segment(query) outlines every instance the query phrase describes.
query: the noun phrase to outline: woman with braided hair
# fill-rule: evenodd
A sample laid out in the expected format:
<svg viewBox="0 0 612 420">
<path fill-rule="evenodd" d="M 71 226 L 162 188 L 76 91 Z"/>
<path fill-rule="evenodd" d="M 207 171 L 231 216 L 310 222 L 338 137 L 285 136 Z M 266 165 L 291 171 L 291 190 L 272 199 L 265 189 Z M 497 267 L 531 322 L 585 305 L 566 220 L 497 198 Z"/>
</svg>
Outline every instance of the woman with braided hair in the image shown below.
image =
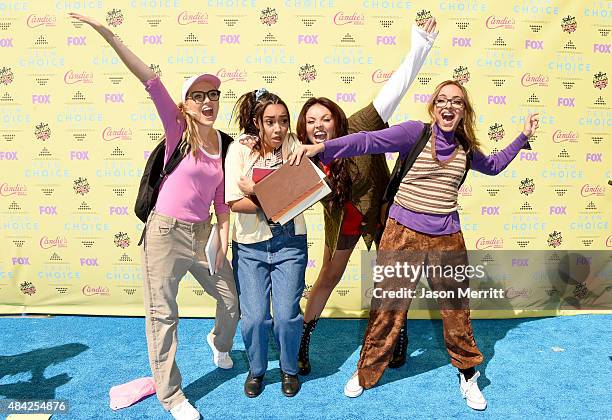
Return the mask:
<svg viewBox="0 0 612 420">
<path fill-rule="evenodd" d="M 282 393 L 289 398 L 296 395 L 300 388 L 297 359 L 303 320 L 299 304 L 305 284 L 305 273 L 307 260 L 306 224 L 302 213 L 284 225 L 267 220 L 254 193 L 253 168 L 272 170 L 287 161 L 299 142 L 290 131 L 290 114 L 284 101 L 278 96 L 263 89 L 241 95 L 236 105 L 237 113 L 236 118 L 241 131 L 262 139 L 252 147 L 235 142 L 229 148 L 226 163 L 227 172 L 225 190 L 225 200 L 235 214 L 232 238 L 233 268 L 237 283 L 241 313 L 241 331 L 249 363 L 249 372 L 244 385 L 244 392 L 249 397 L 256 397 L 263 391 L 268 359 L 268 341 L 271 328 L 280 354 L 281 386 Z"/>
</svg>

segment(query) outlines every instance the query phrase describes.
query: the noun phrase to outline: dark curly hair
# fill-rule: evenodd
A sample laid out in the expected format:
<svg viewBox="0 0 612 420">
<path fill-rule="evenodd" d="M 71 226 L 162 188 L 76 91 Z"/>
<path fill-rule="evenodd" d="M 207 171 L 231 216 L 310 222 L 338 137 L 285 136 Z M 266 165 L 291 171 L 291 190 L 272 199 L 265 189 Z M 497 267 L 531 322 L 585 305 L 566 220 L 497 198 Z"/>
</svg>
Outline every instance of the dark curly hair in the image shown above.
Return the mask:
<svg viewBox="0 0 612 420">
<path fill-rule="evenodd" d="M 329 202 L 331 206 L 342 208 L 346 202 L 351 200 L 351 194 L 353 181 L 350 175 L 350 167 L 356 167 L 352 160 L 345 158 L 340 158 L 332 161 L 329 166 L 330 173 L 329 178 L 333 194 Z M 298 138 L 303 144 L 311 144 L 307 138 L 306 123 L 306 114 L 312 106 L 318 104 L 327 108 L 330 112 L 334 121 L 335 127 L 334 137 L 340 137 L 348 134 L 348 120 L 343 110 L 333 101 L 324 97 L 310 98 L 303 106 L 298 117 L 296 130 Z"/>
<path fill-rule="evenodd" d="M 256 91 L 244 93 L 237 101 L 232 112 L 232 116 L 235 115 L 234 119 L 238 124 L 240 129 L 243 133 L 258 136 L 261 140 L 254 145 L 252 149 L 261 152 L 263 139 L 263 134 L 256 126 L 254 120 L 259 122 L 260 127 L 263 127 L 263 115 L 267 106 L 277 104 L 283 105 L 287 112 L 288 119 L 291 117 L 286 103 L 277 95 L 267 91 L 260 96 L 259 100 L 256 99 Z"/>
</svg>

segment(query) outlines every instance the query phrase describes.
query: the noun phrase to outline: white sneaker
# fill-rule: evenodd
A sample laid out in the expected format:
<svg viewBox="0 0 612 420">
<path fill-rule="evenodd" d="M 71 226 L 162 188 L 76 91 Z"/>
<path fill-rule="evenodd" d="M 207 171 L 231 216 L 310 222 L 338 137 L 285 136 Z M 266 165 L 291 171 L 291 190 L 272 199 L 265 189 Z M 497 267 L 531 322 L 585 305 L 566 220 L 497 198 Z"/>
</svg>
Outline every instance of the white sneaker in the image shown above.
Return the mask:
<svg viewBox="0 0 612 420">
<path fill-rule="evenodd" d="M 476 372 L 470 379 L 466 381 L 464 375 L 460 373 L 460 389 L 462 396 L 466 400 L 468 407 L 477 410 L 483 410 L 487 407 L 487 402 L 480 390 L 477 383 L 477 380 L 481 373 Z"/>
<path fill-rule="evenodd" d="M 184 400 L 184 401 L 177 405 L 173 407 L 170 411 L 174 419 L 179 420 L 200 420 L 201 416 L 197 409 L 190 404 L 188 400 Z"/>
<path fill-rule="evenodd" d="M 358 372 L 356 371 L 346 384 L 344 388 L 344 393 L 347 397 L 354 398 L 359 397 L 363 393 L 364 389 L 359 383 Z"/>
<path fill-rule="evenodd" d="M 211 349 L 213 353 L 213 361 L 216 366 L 222 369 L 231 369 L 233 366 L 233 361 L 230 356 L 228 352 L 222 352 L 218 351 L 214 345 L 213 339 L 212 332 L 207 335 L 207 342 Z"/>
</svg>

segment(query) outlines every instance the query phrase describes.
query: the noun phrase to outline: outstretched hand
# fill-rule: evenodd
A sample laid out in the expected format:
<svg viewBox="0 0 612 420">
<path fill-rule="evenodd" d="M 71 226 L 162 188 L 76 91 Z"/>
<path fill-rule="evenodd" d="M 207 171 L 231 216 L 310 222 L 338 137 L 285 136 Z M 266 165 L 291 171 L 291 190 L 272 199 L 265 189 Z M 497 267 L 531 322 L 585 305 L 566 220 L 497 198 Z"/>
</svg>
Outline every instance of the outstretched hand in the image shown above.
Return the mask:
<svg viewBox="0 0 612 420">
<path fill-rule="evenodd" d="M 321 144 L 311 145 L 299 145 L 291 156 L 288 161 L 290 165 L 299 165 L 301 161 L 304 156 L 309 157 L 313 157 L 320 153 L 324 151 L 324 145 L 322 142 Z"/>
<path fill-rule="evenodd" d="M 533 114 L 529 114 L 525 121 L 523 133 L 524 134 L 529 138 L 534 134 L 536 130 L 539 126 L 539 116 L 538 118 L 539 113 L 535 113 Z"/>
<path fill-rule="evenodd" d="M 69 12 L 68 15 L 72 18 L 92 26 L 95 30 L 104 26 L 98 21 L 88 16 L 83 15 L 73 12 Z"/>
</svg>

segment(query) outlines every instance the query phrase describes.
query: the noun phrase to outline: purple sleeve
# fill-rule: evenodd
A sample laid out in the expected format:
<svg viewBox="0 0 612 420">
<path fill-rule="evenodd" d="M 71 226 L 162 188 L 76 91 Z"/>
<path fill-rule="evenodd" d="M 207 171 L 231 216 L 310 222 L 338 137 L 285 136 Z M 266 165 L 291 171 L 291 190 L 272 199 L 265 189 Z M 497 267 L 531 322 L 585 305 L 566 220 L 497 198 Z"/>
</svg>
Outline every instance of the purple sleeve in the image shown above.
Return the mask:
<svg viewBox="0 0 612 420">
<path fill-rule="evenodd" d="M 224 214 L 230 212 L 230 208 L 225 202 L 225 195 L 224 191 L 225 179 L 225 174 L 222 181 L 218 186 L 217 185 L 213 202 L 214 202 L 214 206 L 216 215 Z"/>
<path fill-rule="evenodd" d="M 528 139 L 526 135 L 521 132 L 517 138 L 504 149 L 494 154 L 486 156 L 479 152 L 474 153 L 472 164 L 472 169 L 487 175 L 496 175 L 503 171 L 516 156 Z"/>
<path fill-rule="evenodd" d="M 402 123 L 379 131 L 363 132 L 354 133 L 349 135 L 326 141 L 324 144 L 324 151 L 321 156 L 322 163 L 329 164 L 333 159 L 373 154 L 379 154 L 389 152 L 398 152 L 403 155 L 408 152 L 420 137 L 424 127 L 424 123 L 417 121 L 407 121 Z"/>
<path fill-rule="evenodd" d="M 170 96 L 168 92 L 158 76 L 145 82 L 145 89 L 150 95 L 153 101 L 164 128 L 166 139 L 165 161 L 166 163 L 177 145 L 185 129 L 185 121 L 180 112 L 177 106 Z"/>
</svg>

